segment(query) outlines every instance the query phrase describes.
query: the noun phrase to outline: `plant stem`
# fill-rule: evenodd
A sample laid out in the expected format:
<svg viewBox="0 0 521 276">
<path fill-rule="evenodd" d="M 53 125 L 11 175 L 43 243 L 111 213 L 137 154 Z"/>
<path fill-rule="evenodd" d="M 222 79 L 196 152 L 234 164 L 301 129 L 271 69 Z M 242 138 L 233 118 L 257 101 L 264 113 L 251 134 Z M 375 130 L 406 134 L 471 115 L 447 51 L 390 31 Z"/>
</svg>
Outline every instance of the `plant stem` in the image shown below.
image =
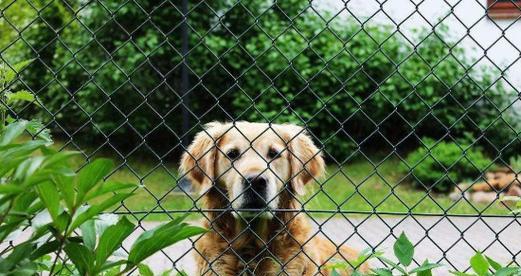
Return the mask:
<svg viewBox="0 0 521 276">
<path fill-rule="evenodd" d="M 5 212 L 1 215 L 0 216 L 0 225 L 2 225 L 5 219 L 8 215 L 10 211 L 14 204 L 14 199 L 13 199 L 9 201 L 9 204 Z"/>
<path fill-rule="evenodd" d="M 59 258 L 62 251 L 65 243 L 68 237 L 67 235 L 68 229 L 72 221 L 72 216 L 73 218 L 74 214 L 73 212 L 71 216 L 68 220 L 67 224 L 63 233 L 65 234 L 63 235 L 56 236 L 57 239 L 59 239 L 60 243 L 58 251 L 56 254 L 56 256 L 53 262 L 53 264 L 49 272 L 49 275 L 53 275 L 54 270 Z"/>
<path fill-rule="evenodd" d="M 8 104 L 6 103 L 5 94 L 5 79 L 4 66 L 2 63 L 0 66 L 0 133 L 4 130 L 6 117 L 6 111 L 4 105 L 4 104 Z"/>
<path fill-rule="evenodd" d="M 135 265 L 128 266 L 128 264 L 123 271 L 121 271 L 117 274 L 115 275 L 117 276 L 124 275 L 129 272 L 136 267 L 135 266 Z"/>
<path fill-rule="evenodd" d="M 56 239 L 59 239 L 60 241 L 59 249 L 53 262 L 53 264 L 49 272 L 49 275 L 52 276 L 56 265 L 60 255 L 63 249 L 64 245 L 68 238 L 68 233 L 69 227 L 70 227 L 74 216 L 75 216 L 77 209 L 75 206 L 71 211 L 70 215 L 68 218 L 67 223 L 63 232 L 63 235 L 56 236 Z"/>
<path fill-rule="evenodd" d="M 58 252 L 57 252 L 54 260 L 50 270 L 48 274 L 52 276 L 57 263 L 61 253 L 63 249 L 64 242 L 65 241 L 61 240 Z"/>
</svg>

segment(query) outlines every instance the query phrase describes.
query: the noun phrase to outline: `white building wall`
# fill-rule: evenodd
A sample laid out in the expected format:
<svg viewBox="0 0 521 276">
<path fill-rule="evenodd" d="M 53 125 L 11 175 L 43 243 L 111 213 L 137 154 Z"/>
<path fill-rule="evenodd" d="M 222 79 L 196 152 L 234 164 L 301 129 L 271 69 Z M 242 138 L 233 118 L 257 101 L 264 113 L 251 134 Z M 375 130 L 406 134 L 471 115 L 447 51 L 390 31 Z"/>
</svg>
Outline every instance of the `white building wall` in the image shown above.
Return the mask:
<svg viewBox="0 0 521 276">
<path fill-rule="evenodd" d="M 368 20 L 368 23 L 400 24 L 400 29 L 404 34 L 409 36 L 412 28 L 430 27 L 442 21 L 449 26 L 452 36 L 457 39 L 463 39 L 461 43 L 473 57 L 479 58 L 486 54 L 487 58 L 481 60 L 479 64 L 489 65 L 496 64 L 500 70 L 505 70 L 506 80 L 521 93 L 521 20 L 494 20 L 486 17 L 486 0 L 383 0 L 320 0 L 314 3 L 321 10 L 326 10 L 336 14 L 341 18 L 347 18 L 355 16 L 361 21 Z"/>
</svg>

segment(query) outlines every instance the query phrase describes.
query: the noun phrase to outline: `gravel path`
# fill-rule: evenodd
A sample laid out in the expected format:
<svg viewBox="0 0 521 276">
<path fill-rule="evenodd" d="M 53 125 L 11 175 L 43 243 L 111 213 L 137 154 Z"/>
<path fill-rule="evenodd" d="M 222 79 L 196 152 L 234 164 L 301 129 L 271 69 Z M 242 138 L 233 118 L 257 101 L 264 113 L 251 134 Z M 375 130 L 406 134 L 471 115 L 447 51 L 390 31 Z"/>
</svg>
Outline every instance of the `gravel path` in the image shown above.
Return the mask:
<svg viewBox="0 0 521 276">
<path fill-rule="evenodd" d="M 521 224 L 519 219 L 507 218 L 479 218 L 451 217 L 447 218 L 439 217 L 419 217 L 411 218 L 379 217 L 373 216 L 366 219 L 360 218 L 323 220 L 313 223 L 316 232 L 319 228 L 319 223 L 324 234 L 337 243 L 341 243 L 347 240 L 346 244 L 359 249 L 364 249 L 372 246 L 385 253 L 388 257 L 392 256 L 392 246 L 396 237 L 404 230 L 415 245 L 416 261 L 421 262 L 425 259 L 446 264 L 444 268 L 437 269 L 435 275 L 448 275 L 448 271 L 453 269 L 464 270 L 468 267 L 468 261 L 477 249 L 489 256 L 503 263 L 508 263 L 515 259 L 521 263 L 521 257 L 517 256 L 521 251 Z M 178 268 L 183 269 L 190 275 L 194 275 L 194 261 L 192 255 L 191 242 L 186 241 L 175 245 L 165 250 L 166 254 L 160 253 L 147 261 L 156 272 L 167 270 L 174 265 Z M 143 227 L 147 229 L 154 227 L 158 223 L 144 222 Z M 136 231 L 127 243 L 136 238 L 139 233 Z M 373 261 L 372 266 L 378 266 L 378 262 Z"/>
</svg>

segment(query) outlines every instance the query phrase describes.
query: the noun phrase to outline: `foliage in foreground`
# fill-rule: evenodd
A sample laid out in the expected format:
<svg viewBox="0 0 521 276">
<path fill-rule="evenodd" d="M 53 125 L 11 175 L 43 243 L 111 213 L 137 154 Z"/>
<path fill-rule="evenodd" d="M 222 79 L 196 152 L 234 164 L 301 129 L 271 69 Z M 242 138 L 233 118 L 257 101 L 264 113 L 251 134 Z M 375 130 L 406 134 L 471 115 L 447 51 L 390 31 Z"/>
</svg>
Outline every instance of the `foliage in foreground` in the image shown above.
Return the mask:
<svg viewBox="0 0 521 276">
<path fill-rule="evenodd" d="M 393 249 L 394 255 L 398 262 L 394 261 L 383 256 L 383 252 L 369 253 L 369 251 L 362 252 L 357 260 L 350 262 L 341 262 L 335 263 L 329 266 L 334 276 L 340 275 L 344 271 L 352 271 L 352 268 L 357 269 L 362 263 L 374 258 L 379 260 L 387 266 L 383 268 L 374 268 L 368 273 L 363 273 L 357 270 L 353 271 L 353 275 L 360 276 L 364 275 L 379 276 L 391 276 L 396 275 L 405 276 L 409 275 L 424 276 L 432 276 L 434 269 L 444 266 L 442 264 L 436 263 L 430 263 L 427 259 L 421 265 L 411 269 L 409 268 L 414 260 L 414 246 L 403 231 L 394 244 Z M 451 274 L 458 276 L 516 276 L 521 275 L 521 267 L 506 266 L 501 264 L 489 257 L 484 255 L 481 252 L 477 252 L 469 261 L 472 272 L 465 272 L 451 271 Z"/>
<path fill-rule="evenodd" d="M 472 181 L 486 170 L 493 166 L 492 161 L 482 152 L 481 148 L 462 141 L 455 142 L 437 141 L 427 138 L 422 139 L 423 146 L 410 153 L 405 160 L 407 165 L 402 167 L 402 171 L 406 174 L 410 174 L 411 181 L 417 186 L 427 190 L 432 190 L 440 192 L 447 192 L 451 190 L 454 185 L 463 181 L 468 180 Z"/>
<path fill-rule="evenodd" d="M 40 133 L 34 123 L 22 120 L 8 125 L 0 134 L 0 214 L 0 244 L 14 243 L 1 251 L 0 274 L 32 275 L 38 272 L 46 271 L 51 275 L 59 274 L 100 275 L 116 275 L 125 274 L 139 266 L 141 270 L 147 270 L 141 262 L 158 251 L 181 240 L 204 232 L 204 229 L 183 223 L 181 217 L 140 235 L 131 246 L 127 256 L 118 258 L 113 255 L 121 246 L 123 241 L 134 231 L 135 225 L 124 216 L 113 218 L 111 223 L 101 219 L 101 214 L 113 206 L 130 197 L 136 188 L 135 184 L 102 181 L 113 169 L 112 161 L 105 159 L 98 159 L 85 166 L 78 172 L 67 163 L 76 152 L 57 152 L 48 147 L 51 138 L 38 136 L 33 140 L 23 141 L 23 135 L 25 131 Z M 29 233 L 28 238 L 23 238 L 22 233 Z"/>
</svg>

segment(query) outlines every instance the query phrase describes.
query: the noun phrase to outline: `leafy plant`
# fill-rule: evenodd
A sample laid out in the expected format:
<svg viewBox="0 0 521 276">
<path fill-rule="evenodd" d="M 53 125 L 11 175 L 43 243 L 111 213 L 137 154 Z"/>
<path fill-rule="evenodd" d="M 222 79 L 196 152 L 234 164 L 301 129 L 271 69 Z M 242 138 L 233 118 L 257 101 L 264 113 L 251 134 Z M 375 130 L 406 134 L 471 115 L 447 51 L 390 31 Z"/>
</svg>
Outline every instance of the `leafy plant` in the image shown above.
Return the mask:
<svg viewBox="0 0 521 276">
<path fill-rule="evenodd" d="M 183 222 L 183 216 L 140 235 L 131 247 L 127 257 L 119 260 L 112 257 L 113 253 L 119 248 L 124 240 L 134 231 L 135 225 L 122 215 L 116 223 L 102 228 L 96 227 L 96 222 L 101 214 L 116 204 L 132 196 L 135 184 L 102 181 L 113 169 L 113 162 L 108 159 L 97 159 L 85 166 L 78 172 L 69 164 L 70 159 L 77 153 L 68 151 L 58 152 L 49 147 L 49 137 L 36 136 L 34 140 L 23 141 L 21 137 L 25 131 L 33 132 L 35 127 L 31 122 L 21 120 L 7 125 L 0 133 L 0 212 L 0 243 L 15 241 L 14 245 L 6 248 L 0 253 L 0 274 L 20 273 L 29 274 L 45 271 L 52 275 L 68 270 L 78 275 L 125 274 L 139 266 L 143 269 L 142 261 L 156 252 L 179 241 L 204 232 L 202 228 L 189 225 Z M 32 232 L 29 238 L 19 240 L 16 236 L 27 228 Z"/>
<path fill-rule="evenodd" d="M 372 270 L 374 275 L 385 276 L 393 275 L 392 269 L 399 272 L 399 275 L 410 275 L 415 274 L 419 276 L 422 275 L 431 275 L 431 271 L 436 268 L 443 265 L 432 263 L 426 260 L 419 266 L 410 270 L 409 267 L 412 263 L 414 255 L 414 246 L 403 232 L 401 234 L 394 244 L 393 249 L 394 254 L 398 261 L 399 262 L 395 262 L 382 256 L 376 257 L 383 262 L 390 266 L 391 269 L 387 268 L 377 268 Z"/>
<path fill-rule="evenodd" d="M 6 121 L 8 120 L 7 113 L 7 107 L 17 101 L 26 101 L 33 102 L 35 98 L 33 94 L 26 90 L 11 91 L 11 85 L 15 78 L 17 74 L 34 60 L 27 60 L 13 65 L 9 65 L 5 63 L 0 63 L 0 131 L 2 131 L 5 126 Z"/>
<path fill-rule="evenodd" d="M 505 266 L 497 262 L 491 258 L 482 254 L 481 252 L 477 252 L 470 260 L 470 265 L 474 273 L 466 273 L 454 271 L 450 271 L 453 275 L 462 276 L 487 276 L 491 275 L 502 276 L 515 276 L 521 274 L 521 267 L 513 267 Z"/>
<path fill-rule="evenodd" d="M 477 177 L 487 169 L 493 166 L 492 162 L 482 151 L 480 147 L 472 147 L 467 143 L 463 141 L 457 142 L 436 141 L 429 138 L 425 138 L 421 140 L 423 145 L 408 155 L 405 161 L 406 165 L 402 166 L 402 171 L 408 174 L 415 185 L 424 189 L 442 192 L 448 192 L 457 183 L 468 179 Z"/>
<path fill-rule="evenodd" d="M 373 268 L 367 275 L 390 276 L 394 275 L 392 270 L 399 272 L 399 275 L 412 275 L 414 274 L 420 276 L 431 275 L 432 270 L 443 265 L 428 262 L 430 261 L 425 260 L 422 265 L 412 269 L 408 269 L 412 263 L 414 255 L 414 246 L 403 232 L 402 232 L 398 239 L 394 242 L 393 251 L 395 256 L 398 260 L 398 262 L 393 261 L 383 256 L 382 252 L 373 253 L 369 250 L 362 251 L 357 259 L 351 262 L 337 262 L 327 266 L 327 268 L 332 269 L 332 275 L 340 275 L 339 271 L 350 271 L 353 267 L 357 268 L 362 264 L 373 258 L 378 259 L 390 267 L 378 268 Z M 351 275 L 366 275 L 366 274 L 357 270 Z"/>
<path fill-rule="evenodd" d="M 380 260 L 388 266 L 383 268 L 373 268 L 370 273 L 365 274 L 359 271 L 354 271 L 352 275 L 367 275 L 378 276 L 407 275 L 428 276 L 432 276 L 432 270 L 442 266 L 441 264 L 431 263 L 426 259 L 419 267 L 411 269 L 408 267 L 412 264 L 414 255 L 414 246 L 403 231 L 394 244 L 393 249 L 394 254 L 398 262 L 393 261 L 387 258 L 380 252 L 369 254 L 370 250 L 363 251 L 358 259 L 350 263 L 344 262 L 336 262 L 327 266 L 327 268 L 332 270 L 332 275 L 340 275 L 339 271 L 350 271 L 352 267 L 357 267 L 372 258 L 376 258 Z M 451 271 L 452 275 L 463 276 L 515 276 L 521 274 L 521 267 L 505 266 L 501 264 L 489 257 L 484 255 L 480 252 L 477 252 L 470 260 L 471 267 L 474 273 L 467 273 L 455 271 Z"/>
<path fill-rule="evenodd" d="M 335 276 L 342 274 L 338 271 L 346 271 L 350 272 L 350 275 L 363 275 L 363 272 L 360 271 L 361 266 L 372 258 L 380 256 L 384 253 L 380 252 L 374 252 L 369 248 L 360 252 L 358 257 L 354 260 L 348 262 L 344 261 L 339 261 L 334 259 L 326 265 L 326 269 L 331 271 L 331 275 Z"/>
</svg>

